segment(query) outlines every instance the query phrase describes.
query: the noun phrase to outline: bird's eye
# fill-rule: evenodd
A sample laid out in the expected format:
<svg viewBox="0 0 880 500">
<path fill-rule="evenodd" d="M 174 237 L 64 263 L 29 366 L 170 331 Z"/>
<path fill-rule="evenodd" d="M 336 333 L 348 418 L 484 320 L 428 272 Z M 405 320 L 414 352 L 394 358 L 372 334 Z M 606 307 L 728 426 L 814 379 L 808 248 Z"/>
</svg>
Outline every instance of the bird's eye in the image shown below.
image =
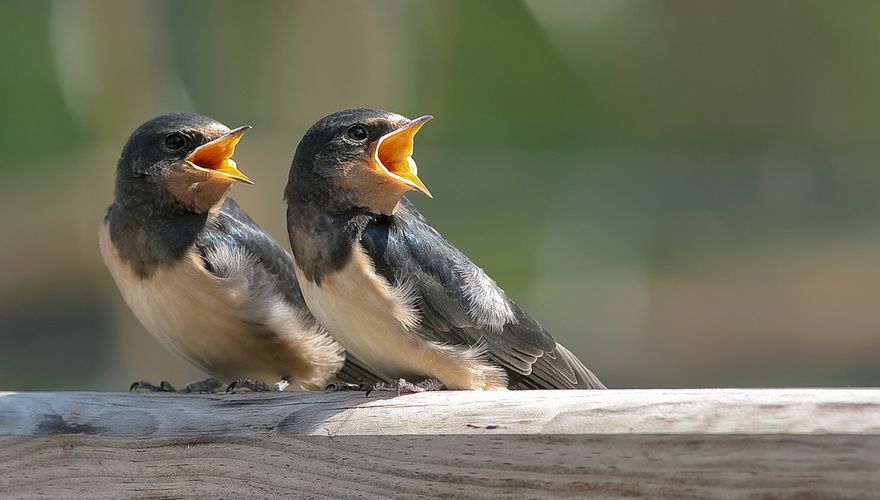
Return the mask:
<svg viewBox="0 0 880 500">
<path fill-rule="evenodd" d="M 365 140 L 369 137 L 366 128 L 362 125 L 357 124 L 350 127 L 347 131 L 347 136 L 351 139 L 360 142 Z"/>
<path fill-rule="evenodd" d="M 182 134 L 178 133 L 172 133 L 165 137 L 164 143 L 165 147 L 172 151 L 176 151 L 182 149 L 186 144 L 186 138 Z"/>
</svg>

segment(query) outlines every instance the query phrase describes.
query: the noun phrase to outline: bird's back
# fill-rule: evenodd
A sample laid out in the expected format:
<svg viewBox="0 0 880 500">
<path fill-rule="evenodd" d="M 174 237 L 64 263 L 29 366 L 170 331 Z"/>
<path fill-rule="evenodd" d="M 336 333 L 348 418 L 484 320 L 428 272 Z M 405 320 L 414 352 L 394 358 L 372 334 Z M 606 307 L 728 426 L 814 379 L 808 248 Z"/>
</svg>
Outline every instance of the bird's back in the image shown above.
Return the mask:
<svg viewBox="0 0 880 500">
<path fill-rule="evenodd" d="M 361 241 L 379 274 L 392 284 L 411 288 L 418 299 L 415 303 L 420 319 L 415 331 L 423 338 L 431 341 L 484 347 L 487 356 L 507 371 L 511 388 L 551 389 L 556 388 L 603 388 L 602 383 L 576 356 L 555 341 L 551 335 L 507 296 L 488 275 L 436 231 L 407 199 L 403 198 L 393 216 L 377 218 L 366 226 Z"/>
</svg>

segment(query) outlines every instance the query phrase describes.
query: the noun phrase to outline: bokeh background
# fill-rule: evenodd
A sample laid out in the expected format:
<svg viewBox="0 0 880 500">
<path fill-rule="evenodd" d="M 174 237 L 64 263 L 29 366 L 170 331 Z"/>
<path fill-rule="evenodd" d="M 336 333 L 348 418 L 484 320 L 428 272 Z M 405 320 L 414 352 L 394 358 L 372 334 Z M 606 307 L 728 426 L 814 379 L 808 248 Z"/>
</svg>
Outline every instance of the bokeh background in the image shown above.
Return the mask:
<svg viewBox="0 0 880 500">
<path fill-rule="evenodd" d="M 297 2 L 289 1 L 65 1 L 1 0 L 0 5 L 0 243 L 0 390 L 74 389 L 124 390 L 133 379 L 170 380 L 178 385 L 202 375 L 159 347 L 126 309 L 99 257 L 97 229 L 111 195 L 116 157 L 129 133 L 147 118 L 173 110 L 194 110 L 232 125 L 253 124 L 235 158 L 257 185 L 234 187 L 234 196 L 274 237 L 287 246 L 281 193 L 294 147 L 308 125 L 341 107 L 365 106 L 436 117 L 418 137 L 415 158 L 436 199 L 411 196 L 436 227 L 495 278 L 525 308 L 613 387 L 796 386 L 879 385 L 880 367 L 880 1 L 674 1 L 601 0 Z"/>
</svg>

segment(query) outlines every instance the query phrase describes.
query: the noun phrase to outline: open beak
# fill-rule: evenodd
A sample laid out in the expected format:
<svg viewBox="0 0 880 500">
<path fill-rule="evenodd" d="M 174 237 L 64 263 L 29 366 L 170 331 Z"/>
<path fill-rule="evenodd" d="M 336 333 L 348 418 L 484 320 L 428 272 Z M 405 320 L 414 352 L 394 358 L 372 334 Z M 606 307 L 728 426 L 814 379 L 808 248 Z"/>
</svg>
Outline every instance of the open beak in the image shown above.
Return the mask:
<svg viewBox="0 0 880 500">
<path fill-rule="evenodd" d="M 373 147 L 372 159 L 373 167 L 378 173 L 382 174 L 421 192 L 432 198 L 431 193 L 417 175 L 417 166 L 412 157 L 414 138 L 416 134 L 425 123 L 434 117 L 427 115 L 409 121 L 401 127 L 379 138 Z"/>
<path fill-rule="evenodd" d="M 194 168 L 211 172 L 211 173 L 242 182 L 253 184 L 251 180 L 237 168 L 235 161 L 231 158 L 240 139 L 251 127 L 246 125 L 229 131 L 220 137 L 197 148 L 185 159 Z"/>
</svg>

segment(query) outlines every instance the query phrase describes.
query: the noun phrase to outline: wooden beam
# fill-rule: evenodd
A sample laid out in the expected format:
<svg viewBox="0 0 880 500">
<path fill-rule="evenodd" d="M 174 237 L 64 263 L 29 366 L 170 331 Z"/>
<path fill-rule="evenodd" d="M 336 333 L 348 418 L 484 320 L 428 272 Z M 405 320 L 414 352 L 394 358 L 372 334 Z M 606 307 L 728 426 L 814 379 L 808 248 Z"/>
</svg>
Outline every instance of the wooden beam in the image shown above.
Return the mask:
<svg viewBox="0 0 880 500">
<path fill-rule="evenodd" d="M 201 395 L 105 393 L 0 393 L 0 497 L 58 497 L 199 496 L 235 498 L 256 496 L 409 497 L 420 495 L 456 497 L 669 497 L 748 498 L 753 497 L 876 498 L 880 489 L 880 389 L 786 389 L 782 390 L 646 390 L 474 392 L 437 392 L 396 397 L 356 393 Z"/>
</svg>

